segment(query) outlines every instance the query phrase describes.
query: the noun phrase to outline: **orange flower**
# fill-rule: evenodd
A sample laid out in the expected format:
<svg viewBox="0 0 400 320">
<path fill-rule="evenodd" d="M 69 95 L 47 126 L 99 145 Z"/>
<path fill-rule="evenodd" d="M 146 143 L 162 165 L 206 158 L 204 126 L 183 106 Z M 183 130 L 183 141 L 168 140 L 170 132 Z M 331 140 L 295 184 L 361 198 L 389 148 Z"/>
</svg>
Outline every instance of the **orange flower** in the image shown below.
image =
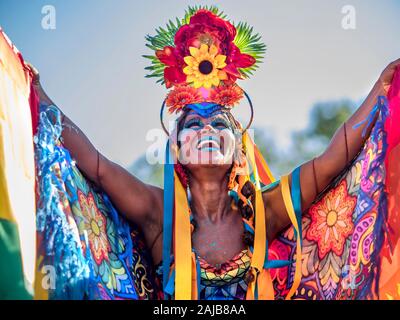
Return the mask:
<svg viewBox="0 0 400 320">
<path fill-rule="evenodd" d="M 87 230 L 88 236 L 88 240 L 90 247 L 92 253 L 95 261 L 99 266 L 103 260 L 108 260 L 109 258 L 108 254 L 111 252 L 111 247 L 107 237 L 107 223 L 106 218 L 102 215 L 97 206 L 94 198 L 91 192 L 86 195 L 79 191 L 78 192 L 78 200 L 81 207 L 83 211 L 84 216 L 84 220 L 82 221 L 84 229 Z"/>
<path fill-rule="evenodd" d="M 344 245 L 347 237 L 353 232 L 353 225 L 352 216 L 356 203 L 356 198 L 348 195 L 346 182 L 344 179 L 339 186 L 334 189 L 324 197 L 322 201 L 319 202 L 310 209 L 311 223 L 306 236 L 309 240 L 317 241 L 318 245 L 320 259 L 323 259 L 327 253 L 333 251 L 336 255 L 341 256 L 343 252 Z"/>
<path fill-rule="evenodd" d="M 184 106 L 188 104 L 197 103 L 201 102 L 201 96 L 199 92 L 195 88 L 187 86 L 180 86 L 177 87 L 169 93 L 166 100 L 166 104 L 170 113 L 176 113 L 180 111 Z"/>
<path fill-rule="evenodd" d="M 216 88 L 211 92 L 210 99 L 211 101 L 227 107 L 232 107 L 236 105 L 243 97 L 243 91 L 239 86 L 234 84 L 229 84 L 231 85 L 226 85 L 220 86 Z"/>
</svg>

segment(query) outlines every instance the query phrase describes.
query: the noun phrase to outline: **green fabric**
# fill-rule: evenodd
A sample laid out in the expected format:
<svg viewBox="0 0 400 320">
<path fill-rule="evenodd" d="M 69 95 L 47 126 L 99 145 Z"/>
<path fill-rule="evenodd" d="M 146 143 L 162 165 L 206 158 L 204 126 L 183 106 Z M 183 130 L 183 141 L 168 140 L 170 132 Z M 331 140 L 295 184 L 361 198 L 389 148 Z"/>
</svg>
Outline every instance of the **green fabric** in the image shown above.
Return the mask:
<svg viewBox="0 0 400 320">
<path fill-rule="evenodd" d="M 24 277 L 22 266 L 22 262 L 18 229 L 16 224 L 7 220 L 0 218 L 0 300 L 29 300 L 33 298 L 32 295 L 26 287 Z"/>
</svg>

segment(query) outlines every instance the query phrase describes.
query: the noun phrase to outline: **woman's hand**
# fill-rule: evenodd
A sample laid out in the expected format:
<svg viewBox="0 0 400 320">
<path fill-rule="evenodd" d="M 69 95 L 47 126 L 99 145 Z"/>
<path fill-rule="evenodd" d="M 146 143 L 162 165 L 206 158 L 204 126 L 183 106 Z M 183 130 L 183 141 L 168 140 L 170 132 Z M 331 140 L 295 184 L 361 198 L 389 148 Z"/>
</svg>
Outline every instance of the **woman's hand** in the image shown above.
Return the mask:
<svg viewBox="0 0 400 320">
<path fill-rule="evenodd" d="M 393 78 L 395 72 L 397 68 L 400 68 L 400 59 L 397 60 L 389 64 L 382 73 L 379 79 L 379 81 L 381 84 L 385 92 L 385 94 L 387 94 L 390 88 Z"/>
<path fill-rule="evenodd" d="M 24 62 L 28 70 L 29 69 L 32 75 L 32 83 L 35 89 L 35 90 L 39 96 L 40 101 L 45 103 L 48 105 L 54 105 L 53 101 L 51 100 L 45 92 L 40 82 L 40 76 L 39 72 L 33 65 L 28 62 Z"/>
<path fill-rule="evenodd" d="M 31 63 L 27 62 L 25 62 L 26 67 L 31 71 L 33 78 L 33 85 L 37 86 L 40 85 L 40 77 L 39 72 Z"/>
</svg>

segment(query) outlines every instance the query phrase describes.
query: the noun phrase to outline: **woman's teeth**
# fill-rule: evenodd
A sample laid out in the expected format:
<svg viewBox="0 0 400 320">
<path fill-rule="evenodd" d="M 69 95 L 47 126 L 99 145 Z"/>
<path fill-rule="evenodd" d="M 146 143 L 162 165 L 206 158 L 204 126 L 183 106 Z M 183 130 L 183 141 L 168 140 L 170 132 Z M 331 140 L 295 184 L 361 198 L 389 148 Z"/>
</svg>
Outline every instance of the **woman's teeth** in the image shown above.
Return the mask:
<svg viewBox="0 0 400 320">
<path fill-rule="evenodd" d="M 218 142 L 214 140 L 209 139 L 205 140 L 202 139 L 198 144 L 197 147 L 197 149 L 205 149 L 203 148 L 219 150 L 220 148 L 220 146 Z"/>
</svg>

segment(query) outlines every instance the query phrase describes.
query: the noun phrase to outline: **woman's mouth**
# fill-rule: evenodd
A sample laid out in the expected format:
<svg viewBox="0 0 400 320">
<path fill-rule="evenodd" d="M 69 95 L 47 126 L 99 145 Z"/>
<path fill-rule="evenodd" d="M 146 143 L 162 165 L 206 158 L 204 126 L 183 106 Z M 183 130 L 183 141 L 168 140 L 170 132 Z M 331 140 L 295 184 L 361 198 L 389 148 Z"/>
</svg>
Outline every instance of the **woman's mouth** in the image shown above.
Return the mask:
<svg viewBox="0 0 400 320">
<path fill-rule="evenodd" d="M 217 137 L 209 136 L 205 136 L 200 139 L 197 145 L 197 149 L 199 150 L 212 151 L 220 151 L 220 145 L 219 140 Z"/>
</svg>

